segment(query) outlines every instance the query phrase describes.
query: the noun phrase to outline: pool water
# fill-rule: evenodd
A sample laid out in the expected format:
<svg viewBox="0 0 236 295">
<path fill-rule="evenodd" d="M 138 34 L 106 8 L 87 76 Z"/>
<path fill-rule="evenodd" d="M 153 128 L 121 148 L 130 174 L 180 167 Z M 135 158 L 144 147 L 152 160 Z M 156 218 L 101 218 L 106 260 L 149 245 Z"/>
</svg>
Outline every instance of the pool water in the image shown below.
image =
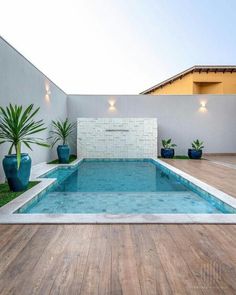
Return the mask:
<svg viewBox="0 0 236 295">
<path fill-rule="evenodd" d="M 109 214 L 157 214 L 166 213 L 171 214 L 190 213 L 232 213 L 223 202 L 214 201 L 214 197 L 208 197 L 199 190 L 195 191 L 189 188 L 186 181 L 165 169 L 160 165 L 156 164 L 151 160 L 138 160 L 134 161 L 128 160 L 119 161 L 111 160 L 84 160 L 76 169 L 60 168 L 44 176 L 49 177 L 57 178 L 57 183 L 49 190 L 41 195 L 28 205 L 22 208 L 18 213 L 54 213 Z"/>
<path fill-rule="evenodd" d="M 76 170 L 57 187 L 58 191 L 69 192 L 150 192 L 173 191 L 186 191 L 187 189 L 173 177 L 169 176 L 150 162 L 138 161 L 134 162 L 130 161 L 86 161 L 81 164 L 77 170 Z"/>
</svg>

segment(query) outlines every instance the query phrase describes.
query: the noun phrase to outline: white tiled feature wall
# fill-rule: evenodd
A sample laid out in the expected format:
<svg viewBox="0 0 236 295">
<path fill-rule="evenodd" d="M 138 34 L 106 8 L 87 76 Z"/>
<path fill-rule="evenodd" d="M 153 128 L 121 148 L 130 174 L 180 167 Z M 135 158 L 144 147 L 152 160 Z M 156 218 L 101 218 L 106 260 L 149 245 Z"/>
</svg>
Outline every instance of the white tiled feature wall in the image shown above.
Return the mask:
<svg viewBox="0 0 236 295">
<path fill-rule="evenodd" d="M 77 151 L 78 157 L 87 158 L 157 158 L 157 135 L 158 131 L 156 118 L 77 118 Z"/>
</svg>

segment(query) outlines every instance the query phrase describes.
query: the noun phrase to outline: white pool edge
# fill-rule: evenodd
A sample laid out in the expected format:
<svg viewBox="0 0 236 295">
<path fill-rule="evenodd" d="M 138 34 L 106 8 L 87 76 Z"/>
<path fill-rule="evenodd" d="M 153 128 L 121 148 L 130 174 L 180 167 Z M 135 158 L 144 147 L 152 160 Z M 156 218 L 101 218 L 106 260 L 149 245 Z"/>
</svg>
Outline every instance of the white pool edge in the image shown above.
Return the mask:
<svg viewBox="0 0 236 295">
<path fill-rule="evenodd" d="M 32 167 L 31 180 L 34 181 L 40 181 L 40 183 L 35 186 L 7 204 L 0 208 L 0 224 L 71 224 L 94 224 L 98 223 L 111 224 L 117 224 L 121 223 L 125 224 L 146 223 L 170 223 L 181 224 L 185 223 L 190 224 L 198 223 L 217 224 L 236 224 L 236 214 L 127 214 L 75 214 L 22 214 L 14 213 L 37 195 L 54 183 L 57 179 L 49 178 L 37 178 L 40 176 L 53 170 L 58 167 L 69 166 L 75 166 L 84 159 L 79 159 L 70 164 L 50 164 L 42 163 Z M 206 191 L 230 206 L 236 209 L 236 199 L 229 195 L 217 189 L 182 171 L 159 159 L 155 159 L 151 159 L 191 182 L 202 189 Z"/>
<path fill-rule="evenodd" d="M 192 183 L 199 187 L 205 191 L 211 194 L 225 203 L 234 208 L 236 208 L 236 198 L 233 197 L 214 187 L 200 180 L 177 168 L 176 168 L 169 164 L 159 159 L 151 159 L 158 163 L 167 168 L 173 172 L 181 176 Z"/>
</svg>

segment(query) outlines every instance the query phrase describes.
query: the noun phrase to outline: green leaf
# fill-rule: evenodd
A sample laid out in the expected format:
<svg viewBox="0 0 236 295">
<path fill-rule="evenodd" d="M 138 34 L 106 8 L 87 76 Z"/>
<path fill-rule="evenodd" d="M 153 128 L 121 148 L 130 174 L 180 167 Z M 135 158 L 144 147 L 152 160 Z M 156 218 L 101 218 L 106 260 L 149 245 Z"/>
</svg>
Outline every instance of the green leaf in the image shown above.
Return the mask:
<svg viewBox="0 0 236 295">
<path fill-rule="evenodd" d="M 20 142 L 16 145 L 16 149 L 17 161 L 17 169 L 19 169 L 21 160 L 21 146 Z"/>
<path fill-rule="evenodd" d="M 32 136 L 46 129 L 42 120 L 37 120 L 39 121 L 34 120 L 35 115 L 39 112 L 39 108 L 33 109 L 34 105 L 32 104 L 25 109 L 21 106 L 9 104 L 6 108 L 0 107 L 0 144 L 6 142 L 10 144 L 9 154 L 11 153 L 14 146 L 17 154 L 18 168 L 19 168 L 20 151 L 21 143 L 25 144 L 29 148 L 31 149 L 30 143 L 39 144 L 46 147 L 50 146 L 41 139 L 33 137 Z"/>
<path fill-rule="evenodd" d="M 165 149 L 166 143 L 166 141 L 164 140 L 162 140 L 162 145 Z"/>
<path fill-rule="evenodd" d="M 163 148 L 173 148 L 177 146 L 176 144 L 170 142 L 173 140 L 170 138 L 171 139 L 163 140 L 162 141 Z"/>
<path fill-rule="evenodd" d="M 191 143 L 193 144 L 191 144 L 193 149 L 198 150 L 202 150 L 204 148 L 203 141 L 201 141 L 198 139 L 196 139 L 196 140 Z"/>
<path fill-rule="evenodd" d="M 12 150 L 14 146 L 14 144 L 12 143 L 9 150 L 8 154 L 11 155 L 12 154 Z"/>
<path fill-rule="evenodd" d="M 29 142 L 25 141 L 22 142 L 32 151 L 32 149 L 30 145 L 29 146 Z"/>
<path fill-rule="evenodd" d="M 53 147 L 60 139 L 64 145 L 66 143 L 69 137 L 73 131 L 75 126 L 75 123 L 70 123 L 67 117 L 64 121 L 52 121 L 52 129 L 49 134 L 53 135 L 48 138 L 53 140 L 51 146 Z"/>
</svg>

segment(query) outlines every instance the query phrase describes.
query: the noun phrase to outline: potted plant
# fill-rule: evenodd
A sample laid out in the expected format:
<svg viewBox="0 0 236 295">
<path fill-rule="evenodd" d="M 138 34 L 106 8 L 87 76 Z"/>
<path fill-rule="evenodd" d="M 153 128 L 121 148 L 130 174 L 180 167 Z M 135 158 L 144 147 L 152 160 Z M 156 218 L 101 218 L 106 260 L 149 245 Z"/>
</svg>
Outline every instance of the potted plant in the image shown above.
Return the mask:
<svg viewBox="0 0 236 295">
<path fill-rule="evenodd" d="M 69 161 L 70 153 L 70 149 L 68 143 L 68 138 L 74 130 L 75 124 L 69 122 L 67 117 L 66 120 L 62 121 L 52 121 L 53 129 L 51 132 L 52 136 L 49 138 L 53 138 L 52 148 L 58 141 L 62 140 L 62 145 L 58 145 L 57 150 L 58 157 L 59 161 L 59 163 L 68 163 Z"/>
<path fill-rule="evenodd" d="M 6 143 L 10 144 L 8 155 L 5 156 L 3 160 L 3 168 L 11 191 L 21 191 L 26 189 L 28 185 L 29 181 L 31 166 L 31 160 L 30 156 L 26 153 L 22 153 L 21 150 L 22 145 L 24 145 L 32 151 L 31 144 L 36 144 L 42 146 L 48 147 L 47 143 L 44 143 L 42 139 L 34 137 L 33 135 L 46 129 L 42 120 L 36 121 L 34 119 L 35 115 L 38 113 L 39 109 L 33 110 L 34 105 L 32 104 L 25 109 L 21 106 L 15 105 L 14 106 L 10 104 L 7 108 L 0 107 L 0 144 Z M 16 153 L 11 153 L 14 151 Z"/>
<path fill-rule="evenodd" d="M 168 140 L 162 140 L 162 144 L 163 148 L 161 150 L 161 156 L 164 158 L 173 158 L 174 156 L 174 147 L 178 146 L 177 145 L 173 143 L 171 139 L 166 139 Z"/>
<path fill-rule="evenodd" d="M 192 144 L 192 149 L 188 149 L 188 155 L 190 159 L 200 159 L 202 156 L 202 149 L 204 148 L 203 143 L 204 142 L 202 142 L 197 139 L 198 140 L 193 141 Z"/>
</svg>

